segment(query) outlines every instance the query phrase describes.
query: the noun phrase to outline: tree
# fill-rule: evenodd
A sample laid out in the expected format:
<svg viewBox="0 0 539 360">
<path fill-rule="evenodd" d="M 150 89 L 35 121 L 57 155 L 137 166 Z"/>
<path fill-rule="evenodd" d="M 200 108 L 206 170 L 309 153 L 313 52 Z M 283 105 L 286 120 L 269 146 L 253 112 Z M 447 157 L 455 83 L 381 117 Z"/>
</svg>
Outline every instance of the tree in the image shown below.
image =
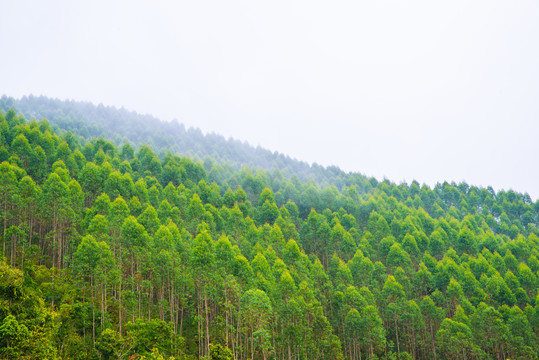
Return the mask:
<svg viewBox="0 0 539 360">
<path fill-rule="evenodd" d="M 136 319 L 135 322 L 129 322 L 126 327 L 127 329 L 127 337 L 134 343 L 133 350 L 137 354 L 148 355 L 151 353 L 153 348 L 157 348 L 161 352 L 168 355 L 172 355 L 174 347 L 178 345 L 181 340 L 175 336 L 172 330 L 171 324 L 156 319 L 154 320 L 150 320 Z"/>
<path fill-rule="evenodd" d="M 247 334 L 250 340 L 249 346 L 250 352 L 250 357 L 254 360 L 255 351 L 257 345 L 261 349 L 264 359 L 266 359 L 268 355 L 266 336 L 267 327 L 271 318 L 273 309 L 272 308 L 270 300 L 264 291 L 257 289 L 251 289 L 244 293 L 241 299 L 242 321 L 247 327 Z M 256 332 L 258 336 L 254 336 Z"/>
<path fill-rule="evenodd" d="M 95 346 L 101 354 L 105 360 L 109 360 L 120 358 L 121 354 L 122 342 L 123 339 L 119 333 L 111 329 L 105 329 L 101 334 L 100 338 L 96 342 Z"/>
<path fill-rule="evenodd" d="M 385 311 L 385 320 L 387 325 L 395 335 L 395 339 L 397 346 L 397 351 L 400 355 L 400 346 L 399 329 L 406 303 L 405 300 L 405 293 L 402 285 L 397 282 L 394 276 L 390 275 L 384 285 L 382 291 L 382 296 L 386 305 Z"/>
<path fill-rule="evenodd" d="M 37 359 L 56 358 L 58 352 L 55 341 L 59 326 L 57 314 L 49 309 L 42 298 L 41 294 L 27 285 L 22 271 L 6 264 L 4 260 L 0 258 L 0 357 L 8 359 L 18 359 L 30 355 Z"/>
<path fill-rule="evenodd" d="M 386 349 L 386 332 L 383 326 L 383 322 L 375 305 L 367 305 L 362 312 L 362 340 L 367 352 L 371 357 L 375 354 L 380 354 Z"/>
<path fill-rule="evenodd" d="M 221 344 L 210 344 L 210 352 L 211 360 L 234 360 L 234 357 L 232 352 L 228 347 L 220 345 Z"/>
<path fill-rule="evenodd" d="M 111 270 L 114 261 L 112 253 L 108 245 L 104 242 L 97 242 L 93 236 L 88 235 L 83 238 L 76 251 L 73 257 L 74 261 L 74 271 L 80 278 L 90 282 L 90 287 L 92 302 L 92 339 L 95 344 L 95 298 L 96 288 L 100 288 L 101 293 L 104 293 L 106 288 L 105 282 L 107 277 L 106 274 Z M 101 301 L 102 312 L 103 314 L 106 301 L 106 294 Z M 101 326 L 103 326 L 103 317 L 101 320 Z"/>
<path fill-rule="evenodd" d="M 391 247 L 387 256 L 387 265 L 391 267 L 401 267 L 407 271 L 411 271 L 412 267 L 412 262 L 410 257 L 408 253 L 404 250 L 402 248 L 399 243 L 394 243 Z"/>
<path fill-rule="evenodd" d="M 98 166 L 91 162 L 87 162 L 81 170 L 79 174 L 79 181 L 86 195 L 86 206 L 90 205 L 93 201 L 96 198 L 103 188 L 104 179 L 100 175 L 100 170 Z"/>
<path fill-rule="evenodd" d="M 0 198 L 2 211 L 3 227 L 3 253 L 6 254 L 6 234 L 8 226 L 8 222 L 12 215 L 8 211 L 11 206 L 15 196 L 17 192 L 17 179 L 11 165 L 7 162 L 3 162 L 0 166 Z"/>
<path fill-rule="evenodd" d="M 199 356 L 206 356 L 210 350 L 210 333 L 209 302 L 208 286 L 210 282 L 211 274 L 208 270 L 213 270 L 215 259 L 213 241 L 206 227 L 205 223 L 202 223 L 199 234 L 195 237 L 191 251 L 191 260 L 196 272 L 195 278 L 196 298 L 197 302 L 198 328 Z"/>
<path fill-rule="evenodd" d="M 437 357 L 436 347 L 435 343 L 436 337 L 436 332 L 441 322 L 444 317 L 444 310 L 436 306 L 434 302 L 430 296 L 426 296 L 421 300 L 420 307 L 425 323 L 425 327 L 427 334 L 425 337 L 425 345 L 429 344 L 428 345 L 427 355 L 432 357 L 435 360 Z"/>
<path fill-rule="evenodd" d="M 471 254 L 475 254 L 477 250 L 477 244 L 473 232 L 465 225 L 460 231 L 458 236 L 456 245 L 456 249 L 460 254 L 465 253 Z"/>
<path fill-rule="evenodd" d="M 51 233 L 53 252 L 53 265 L 61 269 L 63 264 L 64 242 L 63 223 L 67 216 L 68 196 L 68 187 L 56 172 L 50 174 L 47 180 L 43 186 L 43 192 L 41 200 L 46 219 L 47 217 L 52 223 L 52 229 Z"/>
<path fill-rule="evenodd" d="M 160 221 L 156 211 L 153 206 L 149 205 L 137 219 L 140 224 L 144 226 L 145 230 L 151 235 L 155 234 L 158 229 L 160 225 Z"/>
<path fill-rule="evenodd" d="M 486 353 L 494 356 L 498 359 L 505 358 L 509 350 L 507 342 L 508 336 L 508 329 L 503 320 L 500 313 L 483 302 L 481 302 L 477 308 L 471 319 L 472 329 L 476 343 L 480 346 L 482 350 Z"/>
<path fill-rule="evenodd" d="M 0 354 L 8 359 L 18 359 L 24 354 L 24 350 L 26 347 L 26 342 L 29 342 L 30 335 L 27 327 L 18 323 L 16 319 L 13 315 L 7 315 L 0 324 L 0 348 Z"/>
<path fill-rule="evenodd" d="M 405 251 L 415 259 L 417 259 L 420 254 L 420 251 L 417 244 L 416 240 L 412 235 L 408 234 L 406 234 L 403 239 L 402 242 L 402 247 L 404 251 Z"/>
<path fill-rule="evenodd" d="M 257 214 L 258 224 L 264 224 L 266 223 L 272 225 L 275 221 L 279 215 L 279 211 L 275 203 L 267 200 L 257 209 L 258 216 Z"/>
<path fill-rule="evenodd" d="M 360 338 L 361 324 L 361 317 L 359 312 L 355 308 L 351 308 L 348 312 L 344 320 L 345 326 L 344 324 L 346 340 L 348 344 L 348 353 L 351 359 L 358 359 L 361 351 L 358 339 Z"/>
<path fill-rule="evenodd" d="M 531 328 L 527 318 L 520 308 L 513 306 L 509 311 L 507 323 L 510 335 L 510 349 L 511 357 L 518 358 L 532 358 L 537 356 L 536 352 L 538 343 L 536 337 Z"/>
<path fill-rule="evenodd" d="M 442 322 L 436 336 L 438 351 L 441 355 L 448 359 L 462 360 L 477 358 L 481 356 L 481 350 L 474 344 L 472 332 L 466 324 L 446 318 Z"/>
</svg>

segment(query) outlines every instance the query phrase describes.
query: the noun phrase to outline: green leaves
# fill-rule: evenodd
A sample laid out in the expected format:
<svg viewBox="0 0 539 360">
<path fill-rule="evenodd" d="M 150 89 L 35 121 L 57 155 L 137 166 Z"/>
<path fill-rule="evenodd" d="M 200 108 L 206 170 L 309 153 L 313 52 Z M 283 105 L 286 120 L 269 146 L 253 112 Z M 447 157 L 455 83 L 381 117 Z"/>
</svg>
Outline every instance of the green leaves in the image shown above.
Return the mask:
<svg viewBox="0 0 539 360">
<path fill-rule="evenodd" d="M 73 257 L 74 264 L 73 267 L 75 273 L 84 278 L 90 278 L 95 276 L 99 272 L 100 273 L 110 269 L 114 261 L 114 259 L 109 247 L 105 242 L 97 242 L 92 235 L 88 235 L 83 237 Z"/>
<path fill-rule="evenodd" d="M 150 320 L 136 319 L 135 322 L 128 323 L 127 328 L 127 336 L 129 341 L 133 343 L 133 348 L 134 352 L 144 355 L 149 355 L 152 351 L 153 348 L 157 348 L 158 350 L 167 354 L 172 354 L 173 348 L 181 343 L 181 339 L 175 336 L 171 326 L 163 321 L 157 320 Z"/>
<path fill-rule="evenodd" d="M 271 317 L 273 309 L 270 300 L 264 291 L 257 289 L 251 289 L 244 293 L 241 299 L 241 304 L 242 314 L 245 322 L 255 331 L 264 329 Z"/>
<path fill-rule="evenodd" d="M 307 184 L 302 177 L 287 177 L 298 169 L 268 171 L 233 168 L 208 158 L 202 163 L 164 151 L 142 146 L 136 154 L 131 144 L 120 149 L 105 139 L 84 140 L 76 134 L 55 135 L 48 122 L 26 124 L 12 112 L 8 121 L 0 114 L 0 160 L 10 160 L 0 164 L 0 219 L 4 256 L 24 273 L 0 262 L 0 345 L 1 357 L 73 358 L 82 352 L 89 357 L 126 358 L 131 356 L 232 359 L 263 358 L 327 359 L 391 357 L 422 359 L 537 358 L 538 289 L 539 206 L 525 195 L 444 183 L 433 187 L 383 182 L 312 165 L 320 175 Z M 322 187 L 315 182 L 319 177 L 328 180 Z"/>
<path fill-rule="evenodd" d="M 437 343 L 441 354 L 447 358 L 452 359 L 461 359 L 463 360 L 476 357 L 482 353 L 481 349 L 474 343 L 471 329 L 466 324 L 446 318 L 443 321 L 436 335 Z"/>
<path fill-rule="evenodd" d="M 234 356 L 231 350 L 230 349 L 219 344 L 210 344 L 210 352 L 211 360 L 234 360 Z"/>
<path fill-rule="evenodd" d="M 122 237 L 121 241 L 123 245 L 129 248 L 136 247 L 142 248 L 143 247 L 148 246 L 147 241 L 148 239 L 146 230 L 143 225 L 140 224 L 134 216 L 128 216 L 124 221 L 121 229 Z"/>
<path fill-rule="evenodd" d="M 196 267 L 203 268 L 211 268 L 214 262 L 213 241 L 210 235 L 207 230 L 204 230 L 195 237 L 191 251 L 192 260 L 192 264 Z"/>
<path fill-rule="evenodd" d="M 23 355 L 24 350 L 27 346 L 27 342 L 29 341 L 30 335 L 27 327 L 18 323 L 15 317 L 11 315 L 7 315 L 0 324 L 0 355 L 9 359 L 16 359 Z"/>
</svg>

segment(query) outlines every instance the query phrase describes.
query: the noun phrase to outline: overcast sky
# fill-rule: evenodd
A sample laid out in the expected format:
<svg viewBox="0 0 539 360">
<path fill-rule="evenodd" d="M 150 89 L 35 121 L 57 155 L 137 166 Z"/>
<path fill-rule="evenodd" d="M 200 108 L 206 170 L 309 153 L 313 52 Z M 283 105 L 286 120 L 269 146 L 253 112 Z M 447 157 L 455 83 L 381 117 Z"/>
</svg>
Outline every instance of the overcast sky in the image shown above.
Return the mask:
<svg viewBox="0 0 539 360">
<path fill-rule="evenodd" d="M 527 192 L 535 199 L 539 198 L 539 1 L 253 1 L 20 1 L 0 0 L 0 94 L 17 97 L 31 94 L 101 103 L 155 115 L 163 120 L 177 119 L 184 124 L 242 140 L 304 160 L 399 182 L 415 180 L 431 185 L 446 180 Z"/>
</svg>

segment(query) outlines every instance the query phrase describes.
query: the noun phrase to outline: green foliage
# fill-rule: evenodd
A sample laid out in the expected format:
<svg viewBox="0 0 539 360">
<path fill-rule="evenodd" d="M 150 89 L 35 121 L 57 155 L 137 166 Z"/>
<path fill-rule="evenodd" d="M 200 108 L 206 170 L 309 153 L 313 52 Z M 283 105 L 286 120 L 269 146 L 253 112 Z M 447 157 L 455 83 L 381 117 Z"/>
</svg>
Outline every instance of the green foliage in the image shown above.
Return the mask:
<svg viewBox="0 0 539 360">
<path fill-rule="evenodd" d="M 158 319 L 150 320 L 136 319 L 136 322 L 129 322 L 126 327 L 127 329 L 127 337 L 133 345 L 133 352 L 143 355 L 150 355 L 153 351 L 151 350 L 156 348 L 161 352 L 165 354 L 172 354 L 175 346 L 181 344 L 181 339 L 177 338 L 173 331 L 172 326 Z"/>
<path fill-rule="evenodd" d="M 19 359 L 27 356 L 32 359 L 56 358 L 57 348 L 54 343 L 54 336 L 58 328 L 57 315 L 48 309 L 39 293 L 26 284 L 21 271 L 8 265 L 0 259 L 0 357 L 7 359 Z"/>
<path fill-rule="evenodd" d="M 211 360 L 234 360 L 234 357 L 232 352 L 230 349 L 219 344 L 210 344 L 210 352 Z"/>
<path fill-rule="evenodd" d="M 102 333 L 99 339 L 97 340 L 95 345 L 97 350 L 101 353 L 101 355 L 105 360 L 112 359 L 116 359 L 121 357 L 121 352 L 123 339 L 119 333 L 111 329 L 105 329 Z"/>
<path fill-rule="evenodd" d="M 45 121 L 27 123 L 13 112 L 0 115 L 0 176 L 0 231 L 2 260 L 0 264 L 0 358 L 73 359 L 377 359 L 537 359 L 538 337 L 539 205 L 524 194 L 445 183 L 433 187 L 392 183 L 316 166 L 306 168 L 289 161 L 280 161 L 279 170 L 268 172 L 247 167 L 240 169 L 220 162 L 230 149 L 222 145 L 217 158 L 206 157 L 203 163 L 162 150 L 168 143 L 162 139 L 146 145 L 133 138 L 132 145 L 122 144 L 127 136 L 112 141 L 80 137 L 87 126 L 76 127 L 77 119 L 55 119 L 55 130 Z M 204 136 L 190 133 L 198 141 Z"/>
</svg>

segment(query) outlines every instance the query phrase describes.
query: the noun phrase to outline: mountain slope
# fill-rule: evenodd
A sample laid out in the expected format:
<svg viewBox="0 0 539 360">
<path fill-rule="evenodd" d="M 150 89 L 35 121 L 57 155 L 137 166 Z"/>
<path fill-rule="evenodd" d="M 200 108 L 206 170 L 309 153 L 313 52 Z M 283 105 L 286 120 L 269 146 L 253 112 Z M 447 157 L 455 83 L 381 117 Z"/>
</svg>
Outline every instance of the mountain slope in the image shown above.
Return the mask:
<svg viewBox="0 0 539 360">
<path fill-rule="evenodd" d="M 199 129 L 187 128 L 177 122 L 166 122 L 149 115 L 141 115 L 134 112 L 101 105 L 96 106 L 87 102 L 65 101 L 43 97 L 28 96 L 16 99 L 3 96 L 0 100 L 0 110 L 5 112 L 12 108 L 27 118 L 39 120 L 45 118 L 55 127 L 78 134 L 86 139 L 102 137 L 113 141 L 117 146 L 127 141 L 138 147 L 144 144 L 148 145 L 162 156 L 167 151 L 190 157 L 195 157 L 202 160 L 208 156 L 219 162 L 232 165 L 236 170 L 244 165 L 254 168 L 260 168 L 270 171 L 278 169 L 287 177 L 294 175 L 304 182 L 312 180 L 319 184 L 324 185 L 335 183 L 335 178 L 346 173 L 335 167 L 323 167 L 316 164 L 310 165 L 305 162 L 295 160 L 285 155 L 260 148 L 232 139 L 226 139 L 222 136 L 212 133 L 204 135 Z"/>
<path fill-rule="evenodd" d="M 158 359 L 161 355 L 182 359 L 442 359 L 538 359 L 539 313 L 539 205 L 524 194 L 494 191 L 465 184 L 441 184 L 432 189 L 415 183 L 409 185 L 351 176 L 344 178 L 351 183 L 323 187 L 286 178 L 278 171 L 268 172 L 246 168 L 236 171 L 217 162 L 198 163 L 189 158 L 167 154 L 161 159 L 145 144 L 136 151 L 128 144 L 118 147 L 104 138 L 86 141 L 70 133 L 56 133 L 47 121 L 27 121 L 12 110 L 0 115 L 0 216 L 3 259 L 0 263 L 0 358 Z"/>
</svg>

